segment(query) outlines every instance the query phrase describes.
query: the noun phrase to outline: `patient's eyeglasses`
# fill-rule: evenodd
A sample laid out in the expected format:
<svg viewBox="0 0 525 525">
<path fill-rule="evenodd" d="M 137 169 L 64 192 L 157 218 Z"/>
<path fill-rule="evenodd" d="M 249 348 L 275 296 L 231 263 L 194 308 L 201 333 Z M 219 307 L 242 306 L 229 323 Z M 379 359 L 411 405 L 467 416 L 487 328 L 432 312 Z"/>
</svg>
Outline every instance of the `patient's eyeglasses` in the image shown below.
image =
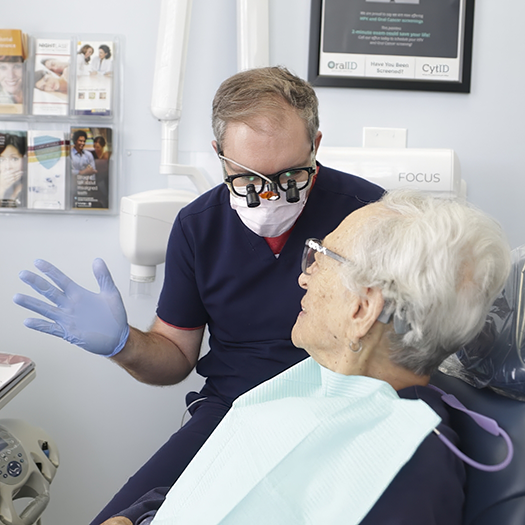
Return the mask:
<svg viewBox="0 0 525 525">
<path fill-rule="evenodd" d="M 311 275 L 311 268 L 316 261 L 316 254 L 321 253 L 341 263 L 354 264 L 353 262 L 322 246 L 322 242 L 317 239 L 311 238 L 306 240 L 302 258 L 301 269 L 304 274 Z M 412 328 L 409 322 L 405 320 L 404 316 L 400 317 L 395 313 L 395 303 L 391 300 L 386 300 L 382 310 L 377 319 L 379 321 L 387 325 L 393 317 L 393 326 L 396 333 L 401 335 L 409 332 Z"/>
<path fill-rule="evenodd" d="M 308 275 L 311 274 L 311 266 L 314 265 L 316 253 L 321 253 L 328 256 L 337 261 L 343 263 L 350 263 L 351 261 L 322 246 L 322 242 L 318 239 L 310 238 L 306 240 L 302 258 L 301 269 L 303 273 Z"/>
</svg>

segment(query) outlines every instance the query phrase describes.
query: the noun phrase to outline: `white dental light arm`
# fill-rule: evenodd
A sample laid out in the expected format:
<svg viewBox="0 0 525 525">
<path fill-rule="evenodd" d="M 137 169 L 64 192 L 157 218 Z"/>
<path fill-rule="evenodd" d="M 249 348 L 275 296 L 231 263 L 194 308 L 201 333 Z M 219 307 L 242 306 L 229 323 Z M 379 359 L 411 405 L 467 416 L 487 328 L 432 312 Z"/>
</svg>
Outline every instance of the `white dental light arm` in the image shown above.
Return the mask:
<svg viewBox="0 0 525 525">
<path fill-rule="evenodd" d="M 151 106 L 152 115 L 162 123 L 160 173 L 167 175 L 183 175 L 190 178 L 200 194 L 212 187 L 201 169 L 194 166 L 186 166 L 178 163 L 178 129 L 182 111 L 182 98 L 192 4 L 192 0 L 161 0 L 161 5 Z M 131 273 L 132 293 L 141 293 L 147 290 L 150 283 L 155 279 L 156 265 L 163 263 L 169 232 L 178 211 L 197 196 L 193 193 L 170 189 L 145 192 L 122 198 L 120 213 L 120 239 L 122 251 L 131 263 Z M 238 22 L 238 65 L 240 70 L 269 65 L 269 33 L 268 0 L 237 0 Z"/>
<path fill-rule="evenodd" d="M 168 175 L 185 175 L 191 178 L 200 193 L 208 190 L 211 186 L 202 172 L 195 167 L 178 165 L 178 130 L 182 109 L 182 98 L 191 14 L 192 0 L 161 0 L 161 5 L 151 107 L 152 114 L 162 122 L 160 173 Z"/>
<path fill-rule="evenodd" d="M 181 116 L 183 83 L 191 12 L 192 0 L 161 0 L 161 9 L 159 23 L 151 109 L 154 116 L 162 121 L 179 121 Z"/>
<path fill-rule="evenodd" d="M 152 114 L 161 121 L 162 128 L 160 173 L 168 175 L 186 175 L 192 179 L 200 193 L 208 190 L 211 186 L 201 170 L 194 167 L 179 165 L 178 160 L 178 130 L 182 109 L 182 98 L 192 5 L 193 0 L 161 0 L 161 5 L 151 107 Z M 238 70 L 269 65 L 269 7 L 268 0 L 237 0 Z"/>
<path fill-rule="evenodd" d="M 161 5 L 151 106 L 152 115 L 160 121 L 162 127 L 160 173 L 167 175 L 184 175 L 191 178 L 200 194 L 212 187 L 198 167 L 178 165 L 178 128 L 182 111 L 182 97 L 191 12 L 192 0 L 161 0 Z M 139 294 L 149 291 L 148 284 L 154 281 L 157 265 L 163 263 L 170 230 L 177 214 L 181 208 L 197 197 L 197 193 L 167 189 L 144 192 L 122 198 L 120 209 L 120 242 L 122 251 L 131 264 L 131 292 Z"/>
<path fill-rule="evenodd" d="M 269 4 L 268 0 L 237 0 L 237 56 L 238 70 L 242 71 L 253 68 L 269 66 Z"/>
<path fill-rule="evenodd" d="M 161 159 L 160 172 L 169 174 L 171 165 L 176 164 L 178 160 L 178 127 L 181 116 L 183 87 L 186 56 L 192 0 L 162 0 L 157 41 L 156 56 L 151 107 L 152 115 L 161 121 Z"/>
</svg>

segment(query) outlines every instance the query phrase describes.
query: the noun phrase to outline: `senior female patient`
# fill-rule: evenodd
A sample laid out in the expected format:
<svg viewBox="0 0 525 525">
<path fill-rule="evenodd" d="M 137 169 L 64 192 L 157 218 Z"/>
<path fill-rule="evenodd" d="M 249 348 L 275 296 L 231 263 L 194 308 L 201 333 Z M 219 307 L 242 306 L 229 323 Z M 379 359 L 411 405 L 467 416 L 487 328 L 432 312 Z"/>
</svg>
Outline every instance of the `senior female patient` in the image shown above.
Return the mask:
<svg viewBox="0 0 525 525">
<path fill-rule="evenodd" d="M 242 396 L 170 491 L 157 513 L 147 496 L 106 525 L 151 523 L 155 525 L 182 524 L 356 524 L 459 525 L 462 521 L 464 466 L 457 456 L 438 439 L 435 429 L 457 444 L 441 394 L 426 385 L 441 361 L 475 336 L 482 328 L 487 311 L 504 284 L 510 267 L 510 251 L 499 226 L 486 215 L 464 203 L 398 190 L 351 214 L 323 241 L 307 239 L 298 284 L 306 290 L 292 334 L 293 343 L 312 356 Z"/>
</svg>

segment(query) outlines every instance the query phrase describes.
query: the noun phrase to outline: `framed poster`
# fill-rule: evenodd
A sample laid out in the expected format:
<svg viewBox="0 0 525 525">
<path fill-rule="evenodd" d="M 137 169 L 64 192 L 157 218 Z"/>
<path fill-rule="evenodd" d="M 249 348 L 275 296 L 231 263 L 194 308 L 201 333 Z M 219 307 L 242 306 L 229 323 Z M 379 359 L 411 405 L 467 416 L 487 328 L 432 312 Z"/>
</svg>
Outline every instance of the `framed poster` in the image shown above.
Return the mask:
<svg viewBox="0 0 525 525">
<path fill-rule="evenodd" d="M 470 93 L 474 0 L 311 0 L 311 18 L 309 68 L 309 81 L 315 86 L 351 87 L 461 92 Z"/>
</svg>

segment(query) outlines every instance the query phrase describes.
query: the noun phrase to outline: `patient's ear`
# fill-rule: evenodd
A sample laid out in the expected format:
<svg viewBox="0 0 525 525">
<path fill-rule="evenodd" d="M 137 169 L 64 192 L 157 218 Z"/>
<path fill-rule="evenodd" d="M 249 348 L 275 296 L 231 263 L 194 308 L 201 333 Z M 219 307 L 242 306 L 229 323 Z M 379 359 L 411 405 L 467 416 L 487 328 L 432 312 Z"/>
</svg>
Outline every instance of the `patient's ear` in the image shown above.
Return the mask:
<svg viewBox="0 0 525 525">
<path fill-rule="evenodd" d="M 350 313 L 351 319 L 350 327 L 352 340 L 359 339 L 366 335 L 377 320 L 384 306 L 384 300 L 380 289 L 376 287 L 371 287 L 362 290 L 361 295 L 357 296 L 357 299 L 353 305 Z"/>
</svg>

